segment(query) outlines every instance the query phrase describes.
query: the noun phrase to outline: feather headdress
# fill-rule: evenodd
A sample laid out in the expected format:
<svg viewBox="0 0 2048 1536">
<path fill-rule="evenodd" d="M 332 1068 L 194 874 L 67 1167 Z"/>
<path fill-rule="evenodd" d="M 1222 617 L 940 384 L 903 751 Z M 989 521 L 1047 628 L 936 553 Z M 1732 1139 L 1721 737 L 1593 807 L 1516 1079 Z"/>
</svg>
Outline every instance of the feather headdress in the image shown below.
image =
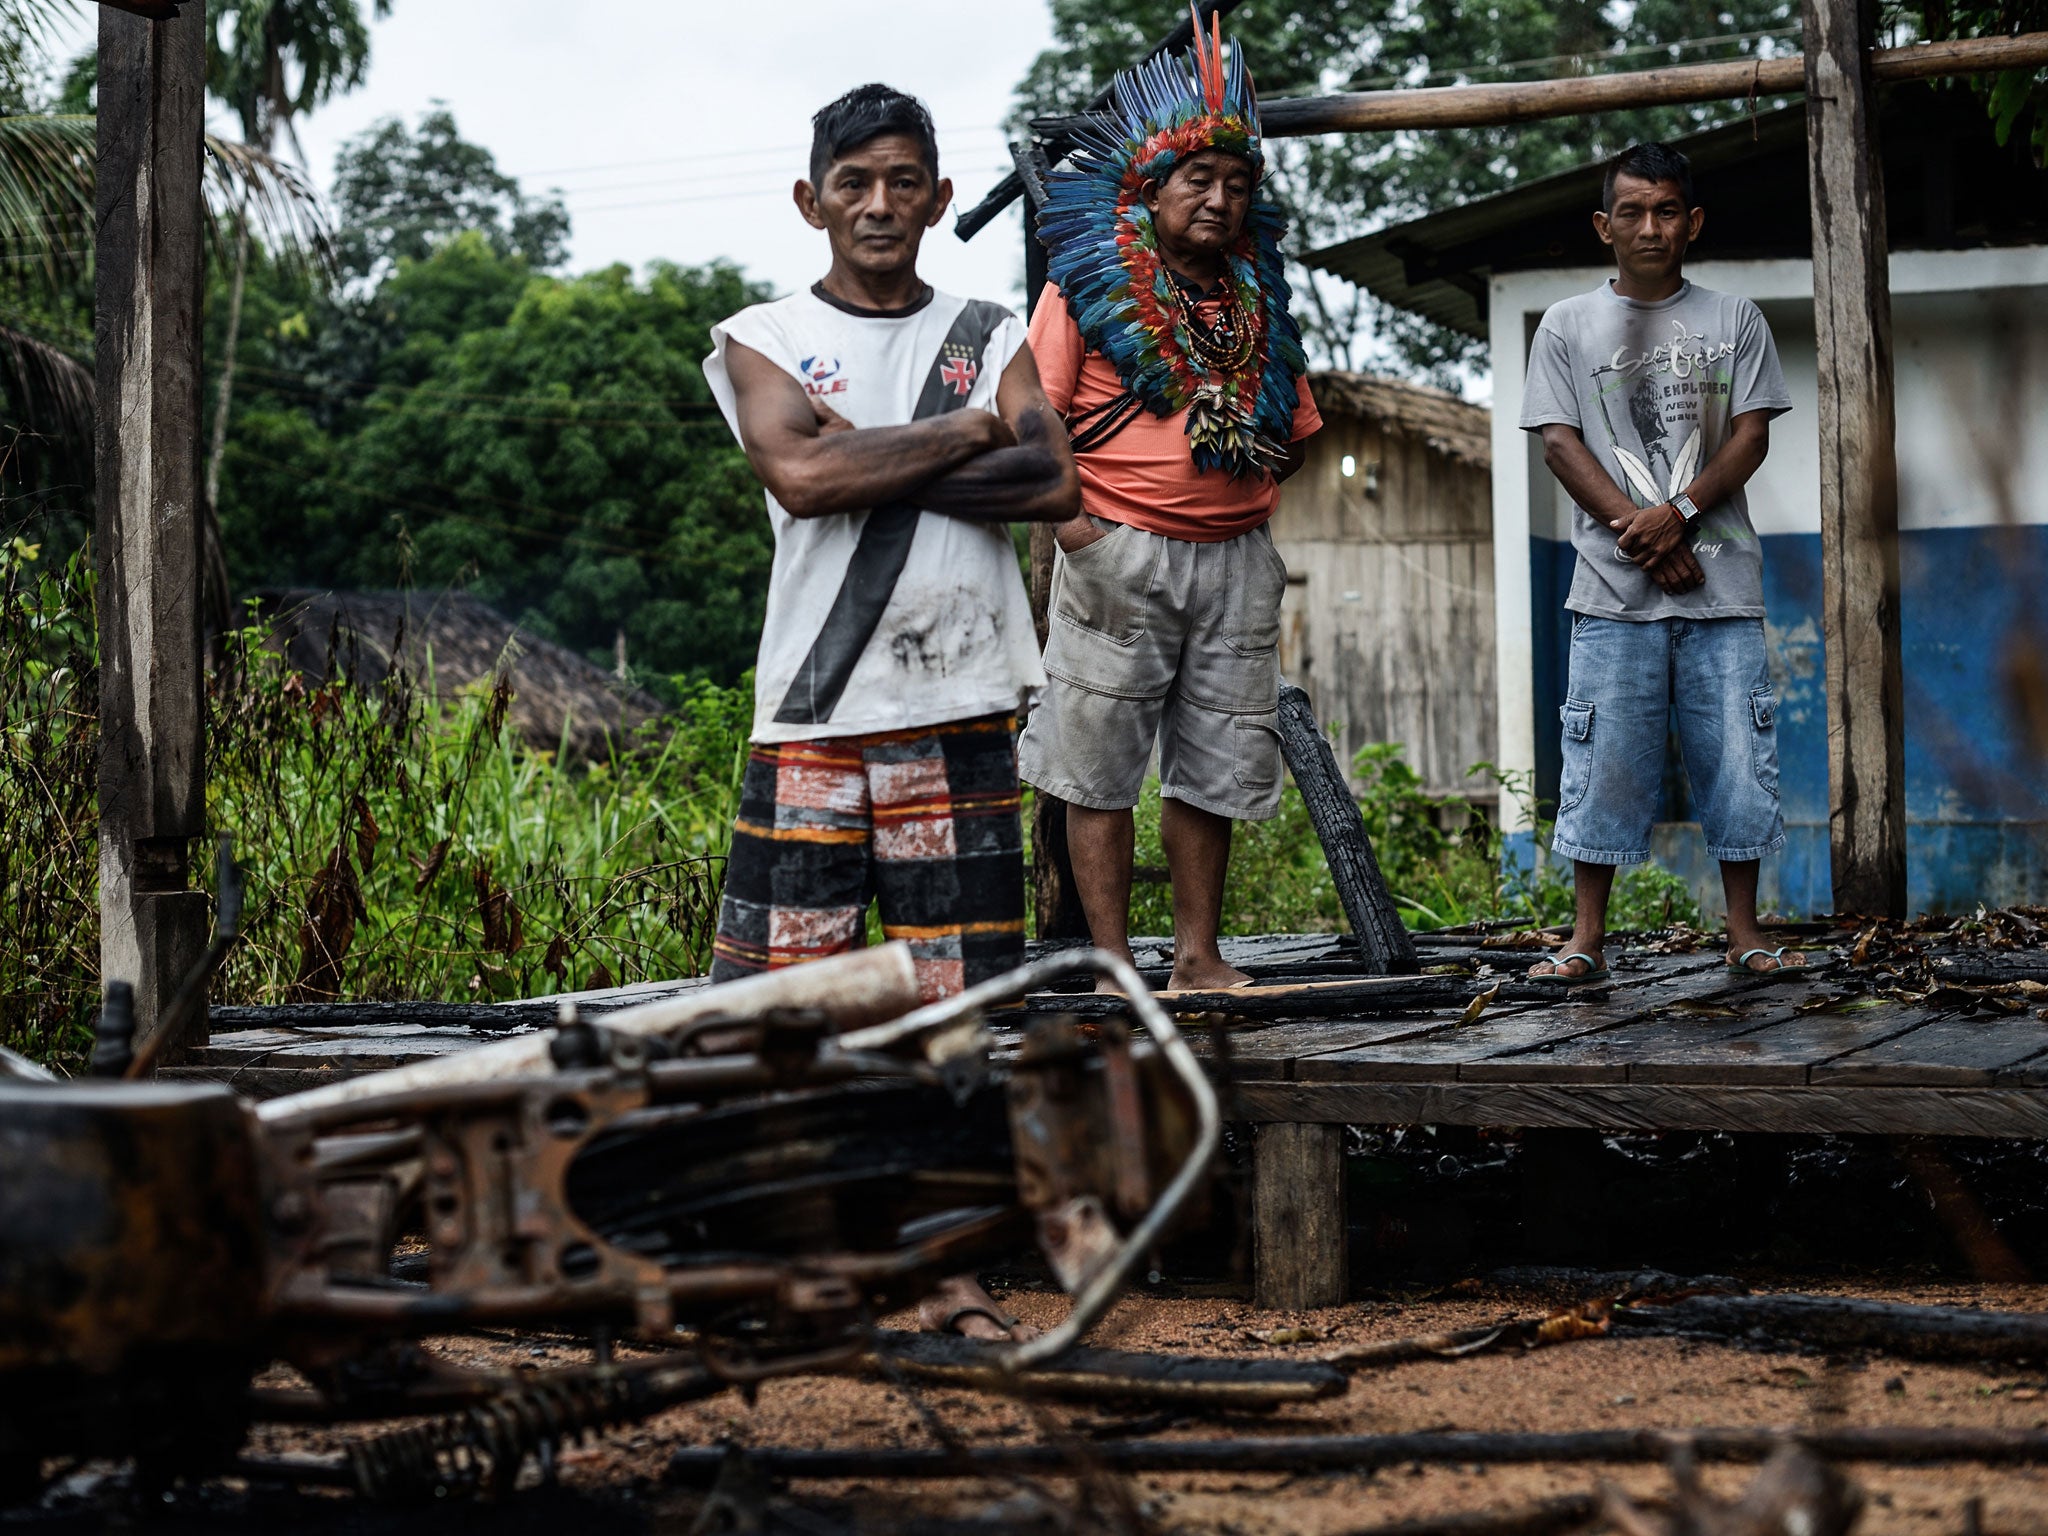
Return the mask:
<svg viewBox="0 0 2048 1536">
<path fill-rule="evenodd" d="M 1156 57 L 1115 78 L 1110 109 L 1078 134 L 1070 168 L 1052 171 L 1037 227 L 1048 252 L 1048 274 L 1061 290 L 1086 344 L 1109 360 L 1125 386 L 1148 409 L 1162 417 L 1187 409 L 1192 454 L 1198 468 L 1222 467 L 1237 475 L 1261 474 L 1288 440 L 1305 361 L 1279 251 L 1286 223 L 1278 208 L 1256 188 L 1245 230 L 1229 256 L 1227 282 L 1255 334 L 1252 361 L 1236 376 L 1216 383 L 1192 353 L 1186 324 L 1141 194 L 1147 180 L 1163 181 L 1182 159 L 1211 148 L 1245 157 L 1259 176 L 1263 163 L 1256 94 L 1238 48 L 1224 49 L 1219 19 L 1212 14 L 1207 38 L 1196 12 L 1192 75 L 1184 58 Z"/>
</svg>

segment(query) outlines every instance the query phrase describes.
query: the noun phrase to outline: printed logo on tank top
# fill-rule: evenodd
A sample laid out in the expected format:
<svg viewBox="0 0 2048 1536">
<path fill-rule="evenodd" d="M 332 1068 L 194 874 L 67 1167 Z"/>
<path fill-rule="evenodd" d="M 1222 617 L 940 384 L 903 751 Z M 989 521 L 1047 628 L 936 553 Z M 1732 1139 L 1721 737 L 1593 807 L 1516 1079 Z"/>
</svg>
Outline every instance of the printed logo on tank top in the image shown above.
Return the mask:
<svg viewBox="0 0 2048 1536">
<path fill-rule="evenodd" d="M 841 361 L 836 357 L 823 354 L 816 354 L 800 359 L 799 369 L 804 376 L 804 387 L 810 395 L 820 396 L 842 393 L 848 388 L 848 381 L 841 371 Z"/>
</svg>

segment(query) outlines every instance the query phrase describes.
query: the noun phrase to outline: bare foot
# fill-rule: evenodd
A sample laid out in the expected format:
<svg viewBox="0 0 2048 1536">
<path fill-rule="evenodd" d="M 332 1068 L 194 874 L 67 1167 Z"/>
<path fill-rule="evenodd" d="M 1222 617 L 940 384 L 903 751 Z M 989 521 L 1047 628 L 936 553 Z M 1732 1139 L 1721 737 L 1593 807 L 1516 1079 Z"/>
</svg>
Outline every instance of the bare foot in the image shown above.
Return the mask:
<svg viewBox="0 0 2048 1536">
<path fill-rule="evenodd" d="M 1018 1319 L 997 1303 L 972 1274 L 948 1276 L 918 1305 L 918 1318 L 925 1332 L 953 1333 L 970 1338 L 992 1341 L 1026 1342 L 1039 1336 L 1041 1330 Z"/>
<path fill-rule="evenodd" d="M 1235 989 L 1249 984 L 1253 978 L 1216 957 L 1208 960 L 1176 959 L 1169 982 L 1170 989 L 1178 991 L 1215 991 Z"/>
</svg>

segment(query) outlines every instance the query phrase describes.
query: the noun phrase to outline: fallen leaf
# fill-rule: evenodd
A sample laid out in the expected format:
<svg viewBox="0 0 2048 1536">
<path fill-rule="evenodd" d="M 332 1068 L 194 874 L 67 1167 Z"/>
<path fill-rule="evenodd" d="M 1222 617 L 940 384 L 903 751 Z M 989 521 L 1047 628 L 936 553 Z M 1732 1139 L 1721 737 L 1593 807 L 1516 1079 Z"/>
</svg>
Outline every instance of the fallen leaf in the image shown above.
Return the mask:
<svg viewBox="0 0 2048 1536">
<path fill-rule="evenodd" d="M 1474 997 L 1466 1008 L 1458 1021 L 1460 1025 L 1468 1025 L 1475 1022 L 1498 997 L 1502 984 L 1497 981 L 1492 987 Z"/>
</svg>

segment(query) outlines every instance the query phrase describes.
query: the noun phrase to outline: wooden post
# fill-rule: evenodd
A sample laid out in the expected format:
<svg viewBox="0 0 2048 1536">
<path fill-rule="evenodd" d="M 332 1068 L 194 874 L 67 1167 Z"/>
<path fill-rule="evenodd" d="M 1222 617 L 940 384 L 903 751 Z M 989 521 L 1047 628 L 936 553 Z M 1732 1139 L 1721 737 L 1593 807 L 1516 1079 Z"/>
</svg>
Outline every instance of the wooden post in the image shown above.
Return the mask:
<svg viewBox="0 0 2048 1536">
<path fill-rule="evenodd" d="M 133 983 L 138 1046 L 150 1039 L 162 1009 L 206 946 L 207 897 L 188 886 L 189 848 L 205 827 L 198 518 L 202 243 L 201 171 L 206 21 L 203 0 L 187 0 L 176 19 L 150 20 L 103 6 L 99 26 L 96 283 L 98 616 L 101 655 L 99 805 L 103 978 Z"/>
<path fill-rule="evenodd" d="M 1342 1125 L 1270 1123 L 1259 1126 L 1254 1151 L 1254 1305 L 1267 1310 L 1300 1310 L 1341 1304 L 1346 1298 L 1348 1267 Z"/>
<path fill-rule="evenodd" d="M 1837 912 L 1905 916 L 1907 902 L 1903 713 L 1894 388 L 1885 198 L 1870 52 L 1876 12 L 1869 0 L 1804 0 L 1804 19 L 1813 275 L 1819 392 L 1820 494 L 1830 786 L 1830 834 L 1834 905 Z"/>
</svg>

